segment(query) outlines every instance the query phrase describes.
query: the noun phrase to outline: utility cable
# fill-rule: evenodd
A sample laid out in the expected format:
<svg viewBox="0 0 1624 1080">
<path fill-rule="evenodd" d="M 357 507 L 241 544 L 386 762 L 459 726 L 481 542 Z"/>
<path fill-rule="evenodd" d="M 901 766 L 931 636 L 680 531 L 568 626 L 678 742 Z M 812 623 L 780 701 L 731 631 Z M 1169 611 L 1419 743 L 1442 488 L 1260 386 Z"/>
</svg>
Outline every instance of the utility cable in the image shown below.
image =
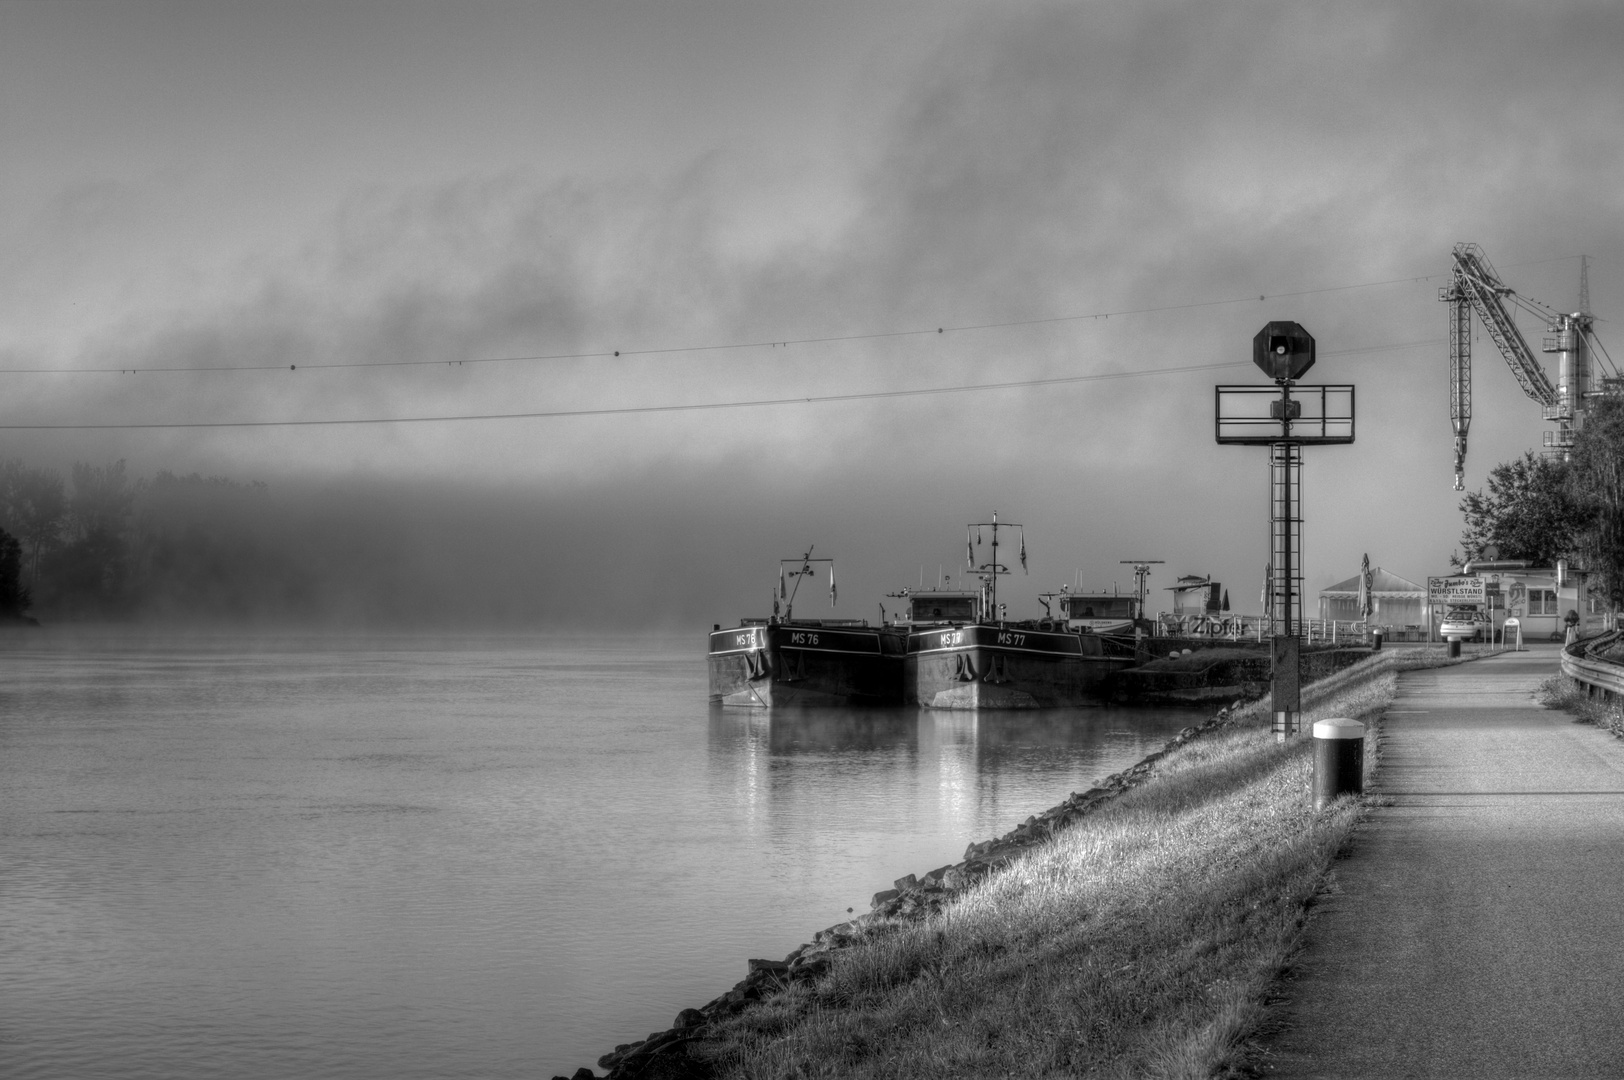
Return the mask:
<svg viewBox="0 0 1624 1080">
<path fill-rule="evenodd" d="M 1085 383 L 1247 366 L 1251 361 L 1230 361 L 1206 364 L 987 383 L 733 401 L 499 413 L 393 417 L 233 421 L 74 423 L 0 423 L 0 431 L 79 430 L 160 430 L 340 426 L 554 419 L 685 412 L 890 399 Z M 1362 354 L 1441 345 L 1445 339 L 1430 340 L 1325 352 L 1325 356 Z"/>
<path fill-rule="evenodd" d="M 1225 306 L 1431 280 L 1442 275 L 1427 275 L 1243 297 L 1028 319 L 937 326 L 929 328 L 725 343 L 455 359 L 315 362 L 282 364 L 127 365 L 116 367 L 42 368 L 0 368 L 0 374 L 124 374 L 285 371 L 460 366 L 464 365 L 559 361 L 726 351 L 877 340 L 1086 321 Z"/>
</svg>

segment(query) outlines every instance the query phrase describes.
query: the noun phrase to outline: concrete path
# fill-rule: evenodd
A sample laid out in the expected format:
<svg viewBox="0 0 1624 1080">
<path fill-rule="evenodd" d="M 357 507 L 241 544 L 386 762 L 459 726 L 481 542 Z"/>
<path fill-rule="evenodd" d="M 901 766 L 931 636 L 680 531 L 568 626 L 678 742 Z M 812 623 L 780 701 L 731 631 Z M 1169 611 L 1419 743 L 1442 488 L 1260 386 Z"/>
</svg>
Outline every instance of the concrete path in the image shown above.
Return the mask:
<svg viewBox="0 0 1624 1080">
<path fill-rule="evenodd" d="M 1624 1077 L 1624 741 L 1536 704 L 1533 689 L 1558 671 L 1558 652 L 1545 649 L 1401 675 L 1399 694 L 1386 719 L 1387 740 L 1375 787 L 1392 805 L 1375 810 L 1334 872 L 1338 890 L 1313 914 L 1304 964 L 1289 986 L 1268 1075 L 1287 1077 Z"/>
</svg>

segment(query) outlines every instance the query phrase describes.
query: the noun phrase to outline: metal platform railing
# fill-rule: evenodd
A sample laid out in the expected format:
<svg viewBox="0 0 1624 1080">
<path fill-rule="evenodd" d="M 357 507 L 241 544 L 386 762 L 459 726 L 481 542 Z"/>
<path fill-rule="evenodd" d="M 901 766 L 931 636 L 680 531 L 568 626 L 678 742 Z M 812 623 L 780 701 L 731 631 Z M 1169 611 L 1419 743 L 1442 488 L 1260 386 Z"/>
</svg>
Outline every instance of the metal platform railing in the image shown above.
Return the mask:
<svg viewBox="0 0 1624 1080">
<path fill-rule="evenodd" d="M 1276 634 L 1276 622 L 1267 616 L 1234 614 L 1210 615 L 1179 615 L 1159 613 L 1156 620 L 1158 636 L 1187 637 L 1203 637 L 1261 642 Z M 1347 620 L 1310 619 L 1293 621 L 1291 631 L 1307 642 L 1362 644 L 1368 643 L 1372 632 L 1376 627 L 1363 621 Z M 1390 635 L 1387 640 L 1395 640 L 1392 628 L 1382 627 L 1383 633 Z"/>
</svg>

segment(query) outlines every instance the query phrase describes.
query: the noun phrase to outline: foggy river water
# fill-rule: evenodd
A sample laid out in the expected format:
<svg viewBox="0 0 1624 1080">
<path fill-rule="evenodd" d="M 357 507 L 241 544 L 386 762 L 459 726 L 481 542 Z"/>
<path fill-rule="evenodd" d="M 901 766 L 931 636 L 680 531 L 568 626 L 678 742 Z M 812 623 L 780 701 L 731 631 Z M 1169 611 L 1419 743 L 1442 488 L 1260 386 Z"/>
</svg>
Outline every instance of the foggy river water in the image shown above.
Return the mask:
<svg viewBox="0 0 1624 1080">
<path fill-rule="evenodd" d="M 903 709 L 767 715 L 707 706 L 703 633 L 637 638 L 538 636 L 356 639 L 240 634 L 155 637 L 49 629 L 0 641 L 0 1075 L 10 1078 L 531 1078 L 567 1074 L 719 994 L 745 975 L 747 957 L 779 958 L 901 876 L 959 860 L 967 843 L 988 838 L 1138 759 L 1206 712 L 1101 710 L 969 716 Z"/>
</svg>

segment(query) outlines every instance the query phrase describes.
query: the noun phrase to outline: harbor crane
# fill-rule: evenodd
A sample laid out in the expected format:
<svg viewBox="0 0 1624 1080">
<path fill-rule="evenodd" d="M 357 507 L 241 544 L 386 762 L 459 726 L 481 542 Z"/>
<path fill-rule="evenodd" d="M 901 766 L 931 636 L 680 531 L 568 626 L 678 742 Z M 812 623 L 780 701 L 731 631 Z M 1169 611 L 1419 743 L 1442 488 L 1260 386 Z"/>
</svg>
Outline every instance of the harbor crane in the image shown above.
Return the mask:
<svg viewBox="0 0 1624 1080">
<path fill-rule="evenodd" d="M 1455 436 L 1455 491 L 1464 490 L 1464 466 L 1471 415 L 1471 314 L 1475 311 L 1527 396 L 1540 404 L 1544 420 L 1557 422 L 1558 430 L 1545 432 L 1545 454 L 1566 458 L 1582 425 L 1588 399 L 1603 393 L 1618 393 L 1622 382 L 1617 377 L 1592 380 L 1593 315 L 1589 311 L 1587 264 L 1581 256 L 1580 311 L 1569 314 L 1555 313 L 1522 297 L 1504 283 L 1478 244 L 1462 242 L 1453 248 L 1452 282 L 1439 290 L 1439 300 L 1449 304 L 1451 417 Z M 1546 319 L 1548 337 L 1543 338 L 1541 351 L 1557 355 L 1557 379 L 1554 385 L 1516 324 L 1507 302 Z"/>
</svg>

